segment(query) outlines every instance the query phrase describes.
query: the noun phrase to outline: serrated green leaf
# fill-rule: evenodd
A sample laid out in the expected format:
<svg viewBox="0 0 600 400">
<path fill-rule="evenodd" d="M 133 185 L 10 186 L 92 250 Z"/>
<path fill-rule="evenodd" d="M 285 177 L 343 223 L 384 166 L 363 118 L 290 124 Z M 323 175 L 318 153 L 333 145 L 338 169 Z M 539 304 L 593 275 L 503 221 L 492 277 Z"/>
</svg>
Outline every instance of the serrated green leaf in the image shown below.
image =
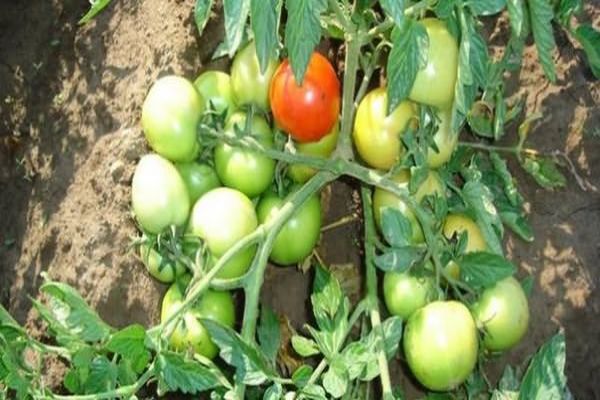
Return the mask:
<svg viewBox="0 0 600 400">
<path fill-rule="evenodd" d="M 196 0 L 194 8 L 194 20 L 200 36 L 201 36 L 207 23 L 209 19 L 211 9 L 213 5 L 214 0 Z"/>
<path fill-rule="evenodd" d="M 497 282 L 512 275 L 516 270 L 513 264 L 500 255 L 486 252 L 469 252 L 460 257 L 458 261 L 460 268 L 460 273 L 461 279 L 472 288 L 477 289 L 493 286 Z"/>
<path fill-rule="evenodd" d="M 338 311 L 339 306 L 343 303 L 343 293 L 340 285 L 336 278 L 321 266 L 315 267 L 315 276 L 313 286 L 313 292 L 311 296 L 311 301 L 313 308 L 313 312 L 318 324 L 321 329 L 330 329 L 331 327 L 327 320 L 333 319 Z"/>
<path fill-rule="evenodd" d="M 287 49 L 289 58 L 296 82 L 301 84 L 309 61 L 313 51 L 320 40 L 321 36 L 321 28 L 319 18 L 322 13 L 326 10 L 327 5 L 326 0 L 287 0 L 285 3 L 287 11 L 287 19 L 284 42 Z"/>
<path fill-rule="evenodd" d="M 507 0 L 507 6 L 512 33 L 516 38 L 521 37 L 523 25 L 525 17 L 524 15 L 525 13 L 523 0 Z"/>
<path fill-rule="evenodd" d="M 446 20 L 450 17 L 456 4 L 457 0 L 446 0 L 444 1 L 437 1 L 434 7 L 434 11 L 438 18 Z"/>
<path fill-rule="evenodd" d="M 562 399 L 566 389 L 566 378 L 564 371 L 566 355 L 564 333 L 558 333 L 541 347 L 532 359 L 524 375 L 521 386 L 519 396 L 519 400 L 558 400 Z"/>
<path fill-rule="evenodd" d="M 265 392 L 263 398 L 263 400 L 280 400 L 283 395 L 283 389 L 280 383 L 275 383 L 269 387 Z"/>
<path fill-rule="evenodd" d="M 302 389 L 301 393 L 303 397 L 302 398 L 313 400 L 325 400 L 327 399 L 325 390 L 320 386 L 316 384 L 310 384 L 308 385 L 307 385 L 303 388 Z"/>
<path fill-rule="evenodd" d="M 250 0 L 223 0 L 223 7 L 225 23 L 225 41 L 227 45 L 228 54 L 230 58 L 236 53 L 242 41 L 243 36 L 250 9 Z"/>
<path fill-rule="evenodd" d="M 487 245 L 490 251 L 497 254 L 503 254 L 502 244 L 500 238 L 503 234 L 503 226 L 496 208 L 493 203 L 493 197 L 490 191 L 485 185 L 478 181 L 474 180 L 470 180 L 464 186 L 462 190 L 463 197 L 467 204 L 474 213 L 476 217 L 476 222 L 484 237 Z"/>
<path fill-rule="evenodd" d="M 528 242 L 532 242 L 534 239 L 534 235 L 533 230 L 531 226 L 525 217 L 516 212 L 512 211 L 507 211 L 499 210 L 499 213 L 502 223 L 510 229 L 522 239 Z"/>
<path fill-rule="evenodd" d="M 556 82 L 556 74 L 554 62 L 552 58 L 552 53 L 556 46 L 554 38 L 552 25 L 553 13 L 552 7 L 548 0 L 527 0 L 529 6 L 530 16 L 530 23 L 536 46 L 539 60 L 547 78 L 552 82 Z"/>
<path fill-rule="evenodd" d="M 408 245 L 406 246 L 391 248 L 382 254 L 377 256 L 374 261 L 377 268 L 385 272 L 395 272 L 400 273 L 405 271 L 417 263 L 423 255 L 424 251 L 422 248 Z"/>
<path fill-rule="evenodd" d="M 272 309 L 264 304 L 261 306 L 260 321 L 257 331 L 260 347 L 268 359 L 275 363 L 280 344 L 281 337 L 280 330 L 279 319 Z"/>
<path fill-rule="evenodd" d="M 505 368 L 498 384 L 498 388 L 503 391 L 519 391 L 520 382 L 517 370 L 508 364 Z"/>
<path fill-rule="evenodd" d="M 474 84 L 481 88 L 485 87 L 488 79 L 487 72 L 489 61 L 489 56 L 486 42 L 476 28 L 473 20 L 470 20 L 469 28 L 470 42 L 470 49 L 469 47 L 470 55 L 469 60 Z"/>
<path fill-rule="evenodd" d="M 390 246 L 397 247 L 402 247 L 408 245 L 412 236 L 412 225 L 408 219 L 399 209 L 385 206 L 381 212 L 381 225 L 383 236 Z"/>
<path fill-rule="evenodd" d="M 582 45 L 587 58 L 588 63 L 594 75 L 598 79 L 600 79 L 600 32 L 590 25 L 586 24 L 583 24 L 578 26 L 574 33 L 576 38 L 580 43 Z"/>
<path fill-rule="evenodd" d="M 583 8 L 582 0 L 560 0 L 557 5 L 555 1 L 555 9 L 556 19 L 565 27 L 569 29 L 571 25 L 571 17 L 581 12 Z"/>
<path fill-rule="evenodd" d="M 114 333 L 110 336 L 106 345 L 106 349 L 112 352 L 119 354 L 125 358 L 134 358 L 146 349 L 144 345 L 146 337 L 146 333 L 144 327 L 138 324 L 134 324 Z"/>
<path fill-rule="evenodd" d="M 78 24 L 85 24 L 91 20 L 110 4 L 112 0 L 90 0 L 91 5 L 90 8 L 86 14 L 79 20 Z"/>
<path fill-rule="evenodd" d="M 298 335 L 293 335 L 291 339 L 291 343 L 294 351 L 303 357 L 308 357 L 314 355 L 319 354 L 319 350 L 316 343 L 312 340 Z"/>
<path fill-rule="evenodd" d="M 383 321 L 381 325 L 381 328 L 383 332 L 384 340 L 384 347 L 388 360 L 395 356 L 398 350 L 403 331 L 403 326 L 402 319 L 396 316 L 392 316 Z M 376 331 L 371 331 L 368 336 L 366 342 L 371 343 L 377 339 L 378 335 Z"/>
<path fill-rule="evenodd" d="M 307 365 L 302 365 L 296 369 L 292 375 L 292 379 L 295 385 L 299 388 L 303 388 L 308 382 L 314 370 L 311 366 Z"/>
<path fill-rule="evenodd" d="M 381 6 L 387 15 L 393 19 L 396 25 L 400 26 L 403 22 L 404 18 L 404 0 L 380 0 L 379 2 Z"/>
<path fill-rule="evenodd" d="M 239 334 L 230 328 L 222 325 L 212 319 L 202 318 L 201 323 L 209 332 L 211 338 L 215 344 L 219 347 L 221 358 L 236 368 L 236 374 L 242 379 L 245 384 L 252 385 L 259 385 L 269 379 L 277 376 L 277 374 L 272 368 L 268 360 L 255 344 L 245 342 Z"/>
<path fill-rule="evenodd" d="M 125 386 L 129 385 L 134 384 L 137 379 L 137 374 L 133 367 L 132 362 L 128 359 L 122 359 L 118 361 L 117 370 L 118 371 L 117 378 L 120 386 Z"/>
<path fill-rule="evenodd" d="M 328 393 L 334 398 L 339 398 L 345 394 L 348 386 L 348 375 L 346 366 L 342 357 L 338 356 L 330 361 L 329 367 L 323 376 L 323 386 Z"/>
<path fill-rule="evenodd" d="M 465 386 L 467 394 L 467 398 L 470 400 L 479 398 L 479 396 L 487 395 L 487 390 L 488 388 L 486 382 L 477 368 L 469 376 L 465 382 Z"/>
<path fill-rule="evenodd" d="M 512 206 L 519 206 L 523 203 L 523 199 L 519 192 L 516 186 L 513 178 L 507 167 L 506 161 L 500 156 L 495 152 L 490 152 L 489 156 L 495 173 L 499 176 L 502 182 L 502 186 L 504 193 Z"/>
<path fill-rule="evenodd" d="M 278 30 L 281 7 L 282 2 L 275 0 L 251 0 L 250 6 L 251 10 L 250 18 L 256 46 L 256 51 L 259 62 L 261 73 L 265 73 L 269 64 L 269 61 L 275 57 L 278 43 Z"/>
<path fill-rule="evenodd" d="M 0 324 L 4 324 L 16 326 L 19 326 L 18 322 L 14 319 L 6 309 L 0 303 Z"/>
<path fill-rule="evenodd" d="M 181 354 L 168 351 L 164 351 L 156 356 L 155 372 L 158 379 L 158 385 L 160 390 L 167 391 L 180 391 L 184 393 L 195 394 L 215 388 L 220 386 L 219 378 L 209 369 L 196 361 L 187 359 Z"/>
<path fill-rule="evenodd" d="M 485 16 L 496 14 L 503 10 L 506 5 L 506 0 L 467 0 L 466 4 L 472 11 L 474 15 L 478 15 Z"/>
<path fill-rule="evenodd" d="M 117 366 L 104 356 L 98 356 L 93 359 L 89 368 L 89 376 L 83 385 L 83 390 L 85 394 L 91 394 L 100 393 L 112 390 L 116 387 L 118 373 Z"/>
<path fill-rule="evenodd" d="M 424 26 L 411 18 L 404 18 L 399 26 L 393 29 L 391 38 L 393 45 L 392 49 L 388 58 L 387 67 L 388 85 L 387 89 L 388 99 L 388 113 L 391 113 L 402 101 L 408 97 L 414 83 L 418 70 L 422 68 L 427 64 L 429 44 L 429 39 Z"/>
<path fill-rule="evenodd" d="M 547 189 L 551 189 L 564 187 L 566 184 L 566 179 L 562 173 L 558 169 L 554 161 L 551 158 L 527 156 L 521 159 L 521 165 L 535 180 L 539 185 Z"/>
</svg>

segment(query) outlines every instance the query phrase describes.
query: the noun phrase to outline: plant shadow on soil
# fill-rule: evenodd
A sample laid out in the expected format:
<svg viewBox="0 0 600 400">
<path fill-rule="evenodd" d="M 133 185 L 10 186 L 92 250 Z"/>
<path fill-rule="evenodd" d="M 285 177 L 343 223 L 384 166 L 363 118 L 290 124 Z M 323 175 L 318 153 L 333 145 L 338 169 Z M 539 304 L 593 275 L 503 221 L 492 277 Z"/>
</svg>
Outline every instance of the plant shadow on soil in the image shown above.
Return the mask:
<svg viewBox="0 0 600 400">
<path fill-rule="evenodd" d="M 41 335 L 27 296 L 35 296 L 42 281 L 40 273 L 46 270 L 52 278 L 74 285 L 102 317 L 116 327 L 136 322 L 149 326 L 157 322 L 161 296 L 166 288 L 150 279 L 127 245 L 136 230 L 129 213 L 129 185 L 136 160 L 147 151 L 139 125 L 141 105 L 148 88 L 157 77 L 172 72 L 192 78 L 204 68 L 226 68 L 227 61 L 208 61 L 223 35 L 222 20 L 212 19 L 203 38 L 197 36 L 192 18 L 192 1 L 154 0 L 135 2 L 116 0 L 90 24 L 79 28 L 77 21 L 86 10 L 86 1 L 4 2 L 0 7 L 0 236 L 0 301 L 35 334 Z M 599 270 L 595 267 L 600 254 L 600 138 L 592 134 L 600 125 L 600 89 L 569 42 L 558 38 L 558 83 L 546 85 L 532 47 L 527 50 L 522 70 L 508 86 L 526 99 L 527 113 L 543 111 L 544 117 L 531 134 L 532 147 L 547 151 L 560 150 L 568 152 L 589 189 L 584 193 L 569 174 L 566 189 L 550 192 L 541 189 L 511 161 L 511 168 L 530 207 L 530 219 L 538 239 L 528 245 L 508 235 L 506 242 L 507 253 L 519 268 L 519 276 L 533 275 L 535 283 L 531 299 L 532 318 L 528 337 L 519 346 L 490 365 L 491 377 L 497 376 L 506 362 L 519 364 L 562 325 L 567 339 L 567 374 L 575 397 L 583 399 L 600 398 L 600 392 L 593 378 L 600 373 L 598 352 L 600 332 Z M 269 266 L 261 299 L 273 307 L 298 332 L 310 318 L 311 273 Z M 361 295 L 361 222 L 357 221 L 325 233 L 318 252 L 340 279 L 353 301 Z M 344 179 L 323 191 L 324 225 L 350 213 L 359 213 L 357 186 Z M 391 365 L 394 382 L 413 385 L 395 362 Z M 60 385 L 62 369 L 57 364 L 47 367 L 53 385 Z M 598 24 L 600 9 L 588 5 L 589 18 Z"/>
</svg>

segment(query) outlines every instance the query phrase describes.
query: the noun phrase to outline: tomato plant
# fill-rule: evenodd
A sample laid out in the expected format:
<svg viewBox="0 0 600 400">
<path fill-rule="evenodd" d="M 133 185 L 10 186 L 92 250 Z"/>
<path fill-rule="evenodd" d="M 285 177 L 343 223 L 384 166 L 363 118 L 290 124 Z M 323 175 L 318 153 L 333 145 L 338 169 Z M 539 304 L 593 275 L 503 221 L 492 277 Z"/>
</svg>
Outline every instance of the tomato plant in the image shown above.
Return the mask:
<svg viewBox="0 0 600 400">
<path fill-rule="evenodd" d="M 433 278 L 427 275 L 417 276 L 406 273 L 400 273 L 388 272 L 384 274 L 383 285 L 383 294 L 386 306 L 389 312 L 394 315 L 399 316 L 406 321 L 414 312 L 433 300 L 436 296 L 435 285 Z"/>
<path fill-rule="evenodd" d="M 437 148 L 437 151 L 430 147 L 427 153 L 427 165 L 431 168 L 438 168 L 448 162 L 457 146 L 458 142 L 458 134 L 452 132 L 451 121 L 451 113 L 448 111 L 441 111 L 436 115 L 439 120 L 438 128 L 433 137 L 433 140 Z"/>
<path fill-rule="evenodd" d="M 148 244 L 144 244 L 139 246 L 139 254 L 149 274 L 161 282 L 165 283 L 169 283 L 174 281 L 176 277 L 182 274 L 186 271 L 186 267 L 178 260 L 172 260 L 162 254 L 152 246 Z"/>
<path fill-rule="evenodd" d="M 452 390 L 466 380 L 473 370 L 477 361 L 478 341 L 476 326 L 467 307 L 458 301 L 437 301 L 427 305 L 413 313 L 407 323 L 404 334 L 403 345 L 408 365 L 419 382 L 429 389 L 437 391 L 443 391 Z"/>
<path fill-rule="evenodd" d="M 184 78 L 175 76 L 166 76 L 156 81 L 151 88 L 144 102 L 142 110 L 142 127 L 149 144 L 156 152 L 170 160 L 184 162 L 193 160 L 197 156 L 199 149 L 199 144 L 197 138 L 196 129 L 204 109 L 204 101 L 195 88 L 193 84 Z"/>
<path fill-rule="evenodd" d="M 208 165 L 195 162 L 191 162 L 189 163 L 179 163 L 175 165 L 185 184 L 190 201 L 190 205 L 193 206 L 197 199 L 201 197 L 205 193 L 221 185 L 219 179 L 213 168 Z"/>
<path fill-rule="evenodd" d="M 271 252 L 270 259 L 274 262 L 281 265 L 289 265 L 301 262 L 310 255 L 318 241 L 320 235 L 321 223 L 321 206 L 319 196 L 313 195 L 289 218 L 275 238 Z M 267 193 L 261 199 L 257 207 L 257 214 L 260 223 L 267 223 L 275 218 L 282 208 L 286 203 L 286 199 L 278 196 L 274 193 Z"/>
<path fill-rule="evenodd" d="M 288 133 L 298 142 L 310 142 L 317 141 L 329 133 L 337 122 L 340 109 L 340 84 L 333 67 L 325 57 L 315 51 L 309 60 L 304 78 L 300 84 L 295 79 L 289 60 L 285 59 L 277 68 L 270 84 L 269 97 L 275 122 L 283 130 Z"/>
<path fill-rule="evenodd" d="M 148 154 L 141 158 L 135 170 L 132 182 L 131 196 L 133 211 L 137 220 L 143 229 L 151 233 L 160 233 L 171 225 L 183 226 L 188 218 L 190 207 L 190 203 L 185 184 L 174 165 L 167 160 L 156 154 Z"/>
<path fill-rule="evenodd" d="M 214 154 L 215 165 L 218 176 L 224 185 L 238 190 L 250 197 L 255 197 L 267 189 L 272 183 L 275 170 L 275 161 L 268 157 L 255 151 L 240 148 L 221 142 L 215 147 Z M 269 148 L 273 146 L 273 135 L 269 126 L 265 119 L 257 115 L 253 115 L 249 124 L 249 132 L 244 133 L 255 138 L 264 146 Z M 246 130 L 247 120 L 246 113 L 235 113 L 228 120 L 225 128 L 226 132 L 234 134 L 234 130 L 242 131 Z"/>
<path fill-rule="evenodd" d="M 408 101 L 403 102 L 396 107 L 392 113 L 388 114 L 388 103 L 386 89 L 382 87 L 370 92 L 364 97 L 357 108 L 353 134 L 353 141 L 358 153 L 367 164 L 373 167 L 386 170 L 390 168 L 398 162 L 404 151 L 400 138 L 410 121 L 416 114 L 416 108 L 414 104 Z"/>
<path fill-rule="evenodd" d="M 320 140 L 313 142 L 299 143 L 295 143 L 296 151 L 300 154 L 311 156 L 316 156 L 326 158 L 330 156 L 335 149 L 339 134 L 339 129 L 337 124 L 335 124 L 331 132 L 324 136 Z M 288 170 L 288 175 L 295 183 L 303 183 L 316 174 L 317 170 L 307 165 L 294 163 L 289 165 Z"/>
<path fill-rule="evenodd" d="M 231 86 L 235 102 L 238 106 L 247 105 L 254 105 L 265 111 L 269 111 L 269 84 L 277 66 L 277 62 L 273 59 L 269 60 L 266 70 L 261 70 L 256 53 L 256 48 L 255 43 L 251 42 L 236 54 L 231 67 Z"/>
<path fill-rule="evenodd" d="M 219 71 L 206 71 L 199 75 L 194 82 L 194 86 L 201 95 L 204 101 L 204 105 L 205 109 L 209 109 L 209 104 L 217 113 L 221 113 L 225 112 L 227 116 L 230 116 L 236 109 L 230 76 L 226 73 Z"/>
</svg>

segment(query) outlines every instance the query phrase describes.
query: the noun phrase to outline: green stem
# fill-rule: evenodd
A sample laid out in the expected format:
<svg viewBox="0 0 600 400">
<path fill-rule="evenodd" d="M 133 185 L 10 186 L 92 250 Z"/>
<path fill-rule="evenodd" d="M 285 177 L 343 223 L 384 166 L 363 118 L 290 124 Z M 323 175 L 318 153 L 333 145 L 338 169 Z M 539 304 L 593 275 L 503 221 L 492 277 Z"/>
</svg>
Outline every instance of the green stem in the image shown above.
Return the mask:
<svg viewBox="0 0 600 400">
<path fill-rule="evenodd" d="M 377 36 L 390 30 L 395 24 L 394 20 L 388 18 L 381 23 L 368 31 L 363 40 L 364 43 L 368 43 L 372 41 Z M 404 16 L 412 16 L 422 12 L 426 10 L 437 3 L 438 0 L 421 0 L 421 1 L 409 7 L 404 10 Z"/>
<path fill-rule="evenodd" d="M 335 14 L 338 21 L 343 27 L 346 34 L 350 34 L 354 32 L 354 27 L 352 23 L 342 8 L 337 0 L 328 0 L 329 6 Z"/>
<path fill-rule="evenodd" d="M 355 110 L 354 101 L 357 73 L 359 65 L 359 59 L 361 43 L 358 40 L 350 38 L 346 43 L 345 67 L 343 85 L 342 108 L 342 114 L 341 127 L 336 154 L 341 158 L 345 160 L 352 160 L 354 156 L 353 154 L 351 136 Z"/>
<path fill-rule="evenodd" d="M 391 382 L 389 372 L 389 368 L 385 351 L 385 336 L 381 324 L 381 318 L 378 306 L 377 285 L 377 275 L 374 261 L 375 257 L 375 247 L 372 239 L 376 237 L 374 219 L 372 209 L 372 202 L 370 190 L 363 185 L 361 189 L 365 230 L 365 254 L 367 295 L 372 329 L 376 331 L 381 340 L 381 345 L 379 349 L 377 358 L 379 367 L 383 398 L 391 397 L 392 393 Z"/>
</svg>

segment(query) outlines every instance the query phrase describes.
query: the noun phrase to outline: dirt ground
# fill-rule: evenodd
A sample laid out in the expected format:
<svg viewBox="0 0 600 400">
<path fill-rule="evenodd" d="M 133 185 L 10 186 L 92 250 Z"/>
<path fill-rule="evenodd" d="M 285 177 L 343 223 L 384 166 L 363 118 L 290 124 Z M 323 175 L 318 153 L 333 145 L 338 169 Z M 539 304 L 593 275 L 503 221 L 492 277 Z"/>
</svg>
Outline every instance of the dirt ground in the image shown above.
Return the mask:
<svg viewBox="0 0 600 400">
<path fill-rule="evenodd" d="M 207 66 L 223 30 L 220 22 L 213 20 L 202 38 L 198 37 L 192 19 L 193 0 L 116 1 L 93 22 L 80 28 L 76 23 L 89 4 L 84 0 L 2 1 L 0 13 L 0 301 L 22 322 L 36 332 L 29 296 L 35 296 L 45 270 L 53 278 L 74 285 L 108 322 L 118 327 L 135 321 L 150 326 L 158 321 L 159 302 L 165 287 L 150 279 L 137 259 L 128 250 L 129 239 L 136 233 L 129 212 L 129 187 L 134 164 L 146 150 L 139 124 L 141 105 L 149 86 L 159 76 L 172 72 L 192 78 Z M 600 86 L 582 60 L 582 55 L 565 36 L 557 37 L 558 82 L 554 84 L 547 83 L 535 59 L 535 50 L 529 47 L 522 71 L 510 82 L 527 101 L 527 112 L 540 111 L 545 115 L 531 136 L 534 147 L 546 151 L 558 150 L 568 152 L 587 190 L 583 191 L 569 174 L 567 188 L 552 193 L 539 188 L 517 168 L 512 169 L 530 206 L 530 218 L 537 240 L 531 245 L 509 237 L 506 242 L 509 256 L 520 268 L 520 275 L 532 274 L 536 278 L 531 300 L 532 316 L 530 332 L 525 341 L 491 367 L 497 370 L 507 361 L 519 363 L 562 326 L 567 338 L 567 370 L 570 387 L 577 399 L 600 399 L 600 388 L 594 380 L 600 375 L 600 268 Z M 305 309 L 311 277 L 295 270 L 270 268 L 262 298 L 287 317 L 297 330 L 307 318 Z M 349 290 L 359 288 L 359 225 L 351 224 L 324 234 L 321 246 L 322 257 L 344 273 Z M 326 223 L 346 214 L 353 207 L 352 188 L 345 180 L 325 190 Z M 586 11 L 597 27 L 600 22 L 600 6 L 588 6 Z M 394 367 L 395 381 L 404 380 Z"/>
</svg>

